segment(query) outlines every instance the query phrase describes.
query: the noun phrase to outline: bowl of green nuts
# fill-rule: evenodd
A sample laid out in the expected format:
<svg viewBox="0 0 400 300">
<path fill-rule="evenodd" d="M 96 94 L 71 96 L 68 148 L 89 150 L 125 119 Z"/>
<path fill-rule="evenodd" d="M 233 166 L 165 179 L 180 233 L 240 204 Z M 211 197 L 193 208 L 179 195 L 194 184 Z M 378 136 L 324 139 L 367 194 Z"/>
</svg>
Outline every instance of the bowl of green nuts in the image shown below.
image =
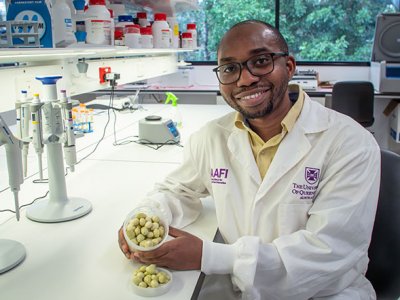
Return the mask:
<svg viewBox="0 0 400 300">
<path fill-rule="evenodd" d="M 134 252 L 139 251 L 150 251 L 159 247 L 168 237 L 169 228 L 160 210 L 154 207 L 146 206 L 140 206 L 131 211 L 127 216 L 124 222 L 123 229 L 123 233 L 126 241 L 129 247 L 130 251 Z"/>
<path fill-rule="evenodd" d="M 133 272 L 131 281 L 134 292 L 138 295 L 145 297 L 150 297 L 159 296 L 164 294 L 170 290 L 173 281 L 172 277 L 172 273 L 166 269 L 158 267 L 154 264 L 149 265 L 143 265 L 141 266 Z"/>
</svg>

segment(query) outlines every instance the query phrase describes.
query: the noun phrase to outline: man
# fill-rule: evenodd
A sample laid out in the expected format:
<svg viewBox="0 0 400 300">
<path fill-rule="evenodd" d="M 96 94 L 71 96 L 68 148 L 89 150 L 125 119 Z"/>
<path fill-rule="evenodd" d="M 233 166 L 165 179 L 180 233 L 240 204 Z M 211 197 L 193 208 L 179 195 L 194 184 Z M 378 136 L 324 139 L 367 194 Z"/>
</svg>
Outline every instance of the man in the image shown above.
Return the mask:
<svg viewBox="0 0 400 300">
<path fill-rule="evenodd" d="M 167 215 L 173 226 L 182 227 L 194 221 L 201 210 L 200 198 L 210 195 L 214 198 L 219 229 L 226 244 L 219 244 L 201 240 L 184 232 L 171 227 L 170 234 L 175 238 L 154 251 L 143 253 L 130 253 L 120 231 L 119 235 L 120 247 L 127 257 L 146 263 L 152 263 L 178 270 L 199 269 L 208 274 L 231 274 L 232 281 L 246 299 L 375 299 L 375 293 L 365 274 L 368 262 L 367 253 L 377 204 L 380 172 L 380 151 L 372 135 L 349 117 L 328 109 L 313 101 L 297 86 L 287 86 L 296 69 L 295 59 L 289 55 L 286 41 L 274 27 L 263 22 L 250 20 L 236 24 L 222 38 L 218 51 L 218 66 L 215 70 L 219 81 L 221 93 L 227 103 L 237 111 L 207 124 L 192 136 L 185 148 L 184 163 L 149 194 L 147 201 L 160 207 Z"/>
</svg>

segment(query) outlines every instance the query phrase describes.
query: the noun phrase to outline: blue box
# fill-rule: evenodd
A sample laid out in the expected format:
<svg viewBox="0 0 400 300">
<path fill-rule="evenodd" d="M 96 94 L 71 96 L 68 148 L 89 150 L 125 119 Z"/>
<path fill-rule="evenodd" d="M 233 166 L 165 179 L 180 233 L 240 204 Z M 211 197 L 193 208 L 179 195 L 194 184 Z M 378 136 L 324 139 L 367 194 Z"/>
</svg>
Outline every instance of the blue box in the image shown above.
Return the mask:
<svg viewBox="0 0 400 300">
<path fill-rule="evenodd" d="M 6 17 L 8 21 L 35 21 L 39 23 L 38 28 L 40 43 L 40 47 L 49 48 L 54 48 L 52 32 L 51 11 L 51 3 L 45 0 L 9 0 L 8 4 L 7 13 Z M 13 38 L 13 44 L 23 44 L 23 40 L 18 38 Z M 19 30 L 16 27 L 15 30 Z"/>
</svg>

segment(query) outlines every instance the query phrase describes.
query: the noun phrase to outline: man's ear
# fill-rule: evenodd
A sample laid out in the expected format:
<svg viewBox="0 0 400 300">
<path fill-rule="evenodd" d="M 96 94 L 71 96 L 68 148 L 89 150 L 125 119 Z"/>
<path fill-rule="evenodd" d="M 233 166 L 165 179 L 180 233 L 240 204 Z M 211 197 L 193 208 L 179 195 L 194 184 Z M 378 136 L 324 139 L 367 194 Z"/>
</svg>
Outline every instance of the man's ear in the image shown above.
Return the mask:
<svg viewBox="0 0 400 300">
<path fill-rule="evenodd" d="M 286 64 L 290 80 L 294 76 L 296 69 L 296 62 L 294 57 L 290 55 L 287 57 L 287 61 Z"/>
</svg>

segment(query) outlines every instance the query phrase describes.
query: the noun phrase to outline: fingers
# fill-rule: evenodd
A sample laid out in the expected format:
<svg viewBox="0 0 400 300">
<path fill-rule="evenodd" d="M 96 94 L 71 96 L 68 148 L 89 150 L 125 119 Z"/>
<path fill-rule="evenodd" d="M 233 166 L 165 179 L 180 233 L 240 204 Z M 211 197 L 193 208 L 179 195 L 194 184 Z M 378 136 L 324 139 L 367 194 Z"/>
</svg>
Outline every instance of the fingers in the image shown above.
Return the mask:
<svg viewBox="0 0 400 300">
<path fill-rule="evenodd" d="M 121 250 L 128 259 L 131 259 L 132 254 L 129 249 L 128 244 L 127 244 L 123 234 L 123 230 L 122 226 L 119 230 L 118 235 L 118 240 L 119 246 Z"/>
<path fill-rule="evenodd" d="M 176 228 L 171 226 L 169 226 L 169 235 L 175 238 L 182 236 L 193 236 L 187 232 Z"/>
<path fill-rule="evenodd" d="M 154 250 L 150 251 L 143 251 L 135 252 L 134 255 L 135 259 L 139 259 L 142 261 L 146 261 L 146 262 L 151 260 L 152 261 L 157 260 L 163 257 L 168 254 L 170 250 L 169 243 L 170 242 L 166 242 L 158 248 Z"/>
</svg>

